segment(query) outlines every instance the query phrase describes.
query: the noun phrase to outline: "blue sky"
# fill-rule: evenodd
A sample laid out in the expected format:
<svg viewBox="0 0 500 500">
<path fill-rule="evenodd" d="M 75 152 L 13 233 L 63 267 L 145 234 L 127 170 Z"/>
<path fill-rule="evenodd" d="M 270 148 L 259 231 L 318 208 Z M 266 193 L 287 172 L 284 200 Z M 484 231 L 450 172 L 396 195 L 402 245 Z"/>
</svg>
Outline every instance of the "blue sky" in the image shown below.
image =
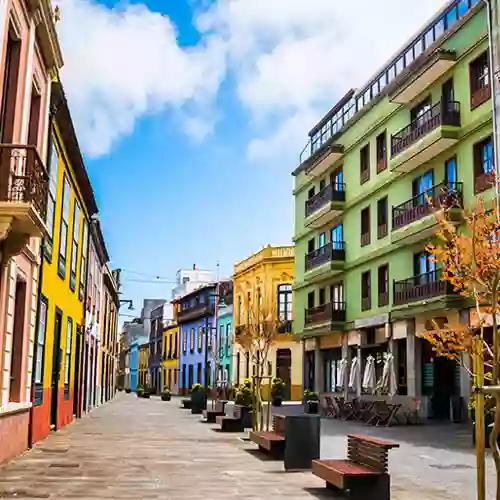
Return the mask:
<svg viewBox="0 0 500 500">
<path fill-rule="evenodd" d="M 135 272 L 124 272 L 123 298 L 133 299 L 138 313 L 143 297 L 170 297 L 171 284 L 140 283 L 132 280 L 158 276 L 174 279 L 176 270 L 193 265 L 214 270 L 219 260 L 221 276 L 230 276 L 233 264 L 266 244 L 290 244 L 293 232 L 293 179 L 290 175 L 307 140 L 307 132 L 348 88 L 363 84 L 444 1 L 387 0 L 387 8 L 381 13 L 372 0 L 354 0 L 347 5 L 327 0 L 153 0 L 125 3 L 112 0 L 61 0 L 60 36 L 66 63 L 62 75 L 97 199 L 112 266 Z M 366 15 L 355 17 L 361 7 Z"/>
</svg>

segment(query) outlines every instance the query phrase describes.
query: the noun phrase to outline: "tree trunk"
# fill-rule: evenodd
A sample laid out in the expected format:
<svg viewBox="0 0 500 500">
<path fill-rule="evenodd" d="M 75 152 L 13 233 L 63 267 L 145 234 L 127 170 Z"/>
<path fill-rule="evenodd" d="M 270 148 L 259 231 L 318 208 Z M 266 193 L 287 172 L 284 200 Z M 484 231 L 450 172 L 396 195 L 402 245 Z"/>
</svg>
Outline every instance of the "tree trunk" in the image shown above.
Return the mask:
<svg viewBox="0 0 500 500">
<path fill-rule="evenodd" d="M 498 439 L 500 432 L 500 393 L 495 393 L 495 400 L 496 404 L 494 422 L 490 438 L 490 446 L 495 464 L 497 479 L 496 500 L 500 500 L 500 449 L 498 443 Z M 493 294 L 492 301 L 492 314 L 493 336 L 493 384 L 499 384 L 500 380 L 499 366 L 500 346 L 500 341 L 498 333 L 498 328 L 496 314 L 497 314 L 496 301 L 496 294 Z"/>
</svg>

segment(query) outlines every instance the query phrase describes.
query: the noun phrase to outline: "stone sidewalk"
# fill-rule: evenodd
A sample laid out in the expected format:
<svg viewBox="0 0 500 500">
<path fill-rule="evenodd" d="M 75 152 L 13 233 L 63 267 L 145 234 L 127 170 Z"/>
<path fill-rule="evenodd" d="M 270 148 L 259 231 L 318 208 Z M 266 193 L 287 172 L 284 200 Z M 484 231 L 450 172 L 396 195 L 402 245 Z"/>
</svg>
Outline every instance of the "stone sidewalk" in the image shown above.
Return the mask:
<svg viewBox="0 0 500 500">
<path fill-rule="evenodd" d="M 333 498 L 326 490 L 323 482 L 308 472 L 285 473 L 281 462 L 265 460 L 254 453 L 255 445 L 242 440 L 239 434 L 222 434 L 199 422 L 200 418 L 180 409 L 177 398 L 168 403 L 155 398 L 150 400 L 138 399 L 133 395 L 119 394 L 116 400 L 95 410 L 89 415 L 56 433 L 13 462 L 0 468 L 0 498 L 31 499 L 35 498 L 64 499 L 106 499 L 227 500 L 231 499 L 274 500 L 322 499 Z M 455 450 L 441 450 L 432 459 L 433 449 L 430 445 L 425 447 L 426 458 L 422 459 L 422 445 L 407 442 L 391 458 L 390 467 L 393 472 L 393 500 L 449 500 L 457 498 L 456 492 L 461 491 L 460 499 L 474 499 L 470 493 L 475 479 L 469 451 L 466 458 Z M 343 423 L 324 421 L 322 437 L 322 456 L 339 457 L 345 455 L 345 433 L 355 429 Z"/>
</svg>

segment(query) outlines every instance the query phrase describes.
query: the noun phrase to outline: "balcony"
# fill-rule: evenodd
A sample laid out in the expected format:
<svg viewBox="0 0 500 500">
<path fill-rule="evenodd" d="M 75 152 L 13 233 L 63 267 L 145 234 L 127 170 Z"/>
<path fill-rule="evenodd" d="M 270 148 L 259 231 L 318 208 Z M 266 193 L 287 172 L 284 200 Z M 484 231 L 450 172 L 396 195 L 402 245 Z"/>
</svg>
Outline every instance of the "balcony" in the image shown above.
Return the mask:
<svg viewBox="0 0 500 500">
<path fill-rule="evenodd" d="M 415 302 L 433 299 L 454 294 L 453 286 L 447 281 L 441 280 L 441 271 L 437 270 L 431 272 L 411 277 L 401 281 L 395 281 L 394 285 L 393 300 L 394 306 L 406 305 Z"/>
<path fill-rule="evenodd" d="M 411 244 L 430 237 L 435 234 L 439 221 L 439 214 L 447 209 L 450 222 L 459 222 L 461 217 L 461 210 L 463 206 L 463 183 L 443 182 L 399 205 L 392 208 L 392 226 L 391 243 L 397 243 L 404 240 L 405 244 Z"/>
<path fill-rule="evenodd" d="M 322 324 L 343 323 L 346 321 L 346 302 L 332 302 L 311 308 L 305 310 L 305 326 L 311 328 L 317 327 Z"/>
<path fill-rule="evenodd" d="M 345 183 L 339 183 L 335 184 L 330 184 L 305 202 L 305 227 L 318 228 L 330 222 L 336 217 L 342 213 L 345 205 Z"/>
<path fill-rule="evenodd" d="M 493 172 L 489 173 L 482 173 L 477 175 L 474 179 L 474 194 L 478 194 L 494 186 L 495 184 L 495 177 Z"/>
<path fill-rule="evenodd" d="M 330 144 L 327 142 L 311 154 L 311 156 L 304 162 L 306 166 L 306 174 L 312 176 L 318 176 L 322 174 L 336 162 L 342 158 L 344 154 L 344 146 L 337 144 Z M 313 148 L 313 143 L 311 143 L 311 148 Z"/>
<path fill-rule="evenodd" d="M 203 304 L 198 304 L 183 310 L 179 311 L 178 316 L 178 322 L 180 323 L 189 321 L 208 315 L 213 315 L 215 311 L 214 305 L 205 303 Z"/>
<path fill-rule="evenodd" d="M 341 270 L 345 260 L 345 242 L 335 242 L 333 243 L 329 243 L 318 249 L 311 252 L 305 256 L 305 265 L 306 275 L 310 273 L 316 275 L 328 271 Z"/>
<path fill-rule="evenodd" d="M 439 102 L 404 128 L 391 136 L 391 156 L 390 167 L 391 171 L 410 172 L 422 164 L 431 160 L 457 142 L 460 125 L 460 102 L 453 101 L 443 104 Z"/>
<path fill-rule="evenodd" d="M 35 146 L 0 144 L 0 242 L 3 242 L 4 259 L 17 254 L 29 241 L 29 237 L 43 237 L 46 232 L 45 224 L 47 205 L 48 181 L 48 174 Z"/>
<path fill-rule="evenodd" d="M 413 101 L 451 68 L 456 64 L 456 52 L 439 49 L 421 61 L 420 67 L 415 67 L 409 72 L 397 83 L 397 87 L 392 91 L 389 97 L 391 102 L 399 104 L 408 104 Z"/>
<path fill-rule="evenodd" d="M 293 329 L 293 322 L 290 320 L 285 320 L 280 323 L 278 329 L 278 333 L 283 334 L 288 333 L 286 334 L 292 333 Z"/>
</svg>

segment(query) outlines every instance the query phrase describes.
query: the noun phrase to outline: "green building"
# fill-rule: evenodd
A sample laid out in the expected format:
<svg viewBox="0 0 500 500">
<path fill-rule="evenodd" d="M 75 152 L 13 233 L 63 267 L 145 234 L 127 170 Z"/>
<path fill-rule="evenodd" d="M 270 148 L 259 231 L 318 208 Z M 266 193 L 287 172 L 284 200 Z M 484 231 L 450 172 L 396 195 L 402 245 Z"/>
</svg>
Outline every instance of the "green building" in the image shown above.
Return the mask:
<svg viewBox="0 0 500 500">
<path fill-rule="evenodd" d="M 455 362 L 434 357 L 429 345 L 418 336 L 435 320 L 442 322 L 475 321 L 474 315 L 440 278 L 440 272 L 425 250 L 426 244 L 436 231 L 436 216 L 429 207 L 429 197 L 439 207 L 457 208 L 451 211 L 459 220 L 461 206 L 473 203 L 477 194 L 492 199 L 492 106 L 488 57 L 487 10 L 481 0 L 455 0 L 439 13 L 379 72 L 361 90 L 348 92 L 310 132 L 308 144 L 295 171 L 295 233 L 294 334 L 304 341 L 304 386 L 323 392 L 357 395 L 374 393 L 362 383 L 366 358 L 373 356 L 376 381 L 381 380 L 386 353 L 391 353 L 395 377 L 391 389 L 403 403 L 415 404 L 424 417 L 450 419 L 455 402 L 467 402 L 470 392 L 470 380 Z M 349 383 L 350 367 L 355 356 L 360 369 L 359 375 Z"/>
</svg>

